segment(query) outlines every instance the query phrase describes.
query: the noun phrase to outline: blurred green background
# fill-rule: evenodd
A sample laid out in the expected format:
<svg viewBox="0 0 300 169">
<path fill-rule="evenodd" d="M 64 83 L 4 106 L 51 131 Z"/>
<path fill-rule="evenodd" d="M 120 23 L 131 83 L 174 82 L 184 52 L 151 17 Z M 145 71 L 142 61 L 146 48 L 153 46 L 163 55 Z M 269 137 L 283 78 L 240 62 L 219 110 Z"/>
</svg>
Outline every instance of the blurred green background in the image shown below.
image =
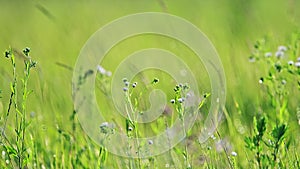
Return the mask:
<svg viewBox="0 0 300 169">
<path fill-rule="evenodd" d="M 56 125 L 60 125 L 66 128 L 72 128 L 65 120 L 72 114 L 73 105 L 72 100 L 72 71 L 58 65 L 60 63 L 73 68 L 81 48 L 92 34 L 104 25 L 120 17 L 141 12 L 166 12 L 184 18 L 192 23 L 205 33 L 215 46 L 224 66 L 227 84 L 227 101 L 226 105 L 230 115 L 237 100 L 243 113 L 240 117 L 245 125 L 252 124 L 252 117 L 256 112 L 261 96 L 258 81 L 265 69 L 249 62 L 248 58 L 253 50 L 253 45 L 257 39 L 267 36 L 272 38 L 272 44 L 275 51 L 278 45 L 284 45 L 291 33 L 299 29 L 300 19 L 300 1 L 294 0 L 213 0 L 209 1 L 193 0 L 186 1 L 172 0 L 130 0 L 70 1 L 23 1 L 19 0 L 9 1 L 0 0 L 0 21 L 1 25 L 0 32 L 0 50 L 4 51 L 10 46 L 15 49 L 21 50 L 27 46 L 31 48 L 31 57 L 38 62 L 38 67 L 32 74 L 29 86 L 35 91 L 28 99 L 28 111 L 36 113 L 40 128 L 35 128 L 45 134 L 55 133 Z M 112 50 L 103 62 L 104 67 L 113 72 L 118 63 L 116 58 L 120 59 L 137 50 L 149 47 L 160 47 L 172 50 L 183 57 L 198 74 L 205 70 L 194 64 L 193 57 L 183 56 L 189 52 L 182 48 L 174 49 L 172 40 L 148 35 L 129 39 Z M 3 91 L 3 98 L 9 98 L 10 93 L 9 86 L 11 79 L 11 68 L 4 57 L 0 57 L 0 87 Z M 197 78 L 203 86 L 203 91 L 208 90 L 210 85 L 206 83 L 207 74 L 205 73 Z M 4 107 L 8 104 L 8 100 L 1 100 Z M 298 104 L 291 102 L 293 108 Z"/>
</svg>

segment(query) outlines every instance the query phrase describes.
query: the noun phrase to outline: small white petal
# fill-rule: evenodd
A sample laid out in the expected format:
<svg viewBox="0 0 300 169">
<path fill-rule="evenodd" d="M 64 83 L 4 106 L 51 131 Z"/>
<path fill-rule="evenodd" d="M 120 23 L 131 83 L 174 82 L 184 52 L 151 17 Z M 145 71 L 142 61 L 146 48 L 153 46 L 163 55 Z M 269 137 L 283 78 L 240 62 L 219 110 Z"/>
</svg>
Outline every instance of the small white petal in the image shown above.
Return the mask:
<svg viewBox="0 0 300 169">
<path fill-rule="evenodd" d="M 107 71 L 106 74 L 109 78 L 112 74 L 112 72 L 111 71 Z"/>
<path fill-rule="evenodd" d="M 266 54 L 265 52 L 265 57 L 271 57 L 272 55 L 272 53 L 271 52 L 267 52 Z"/>
<path fill-rule="evenodd" d="M 237 156 L 237 153 L 233 151 L 231 154 L 233 156 Z"/>
<path fill-rule="evenodd" d="M 287 47 L 285 46 L 279 46 L 278 49 L 278 51 L 284 51 L 282 52 L 287 51 Z"/>
<path fill-rule="evenodd" d="M 295 63 L 293 61 L 289 61 L 288 63 L 289 65 L 293 65 Z"/>
<path fill-rule="evenodd" d="M 283 57 L 284 56 L 284 52 L 281 51 L 277 51 L 275 54 L 276 57 L 279 58 Z"/>
<path fill-rule="evenodd" d="M 97 71 L 102 74 L 104 74 L 102 75 L 106 74 L 106 71 L 102 66 L 98 65 L 97 67 Z"/>
</svg>

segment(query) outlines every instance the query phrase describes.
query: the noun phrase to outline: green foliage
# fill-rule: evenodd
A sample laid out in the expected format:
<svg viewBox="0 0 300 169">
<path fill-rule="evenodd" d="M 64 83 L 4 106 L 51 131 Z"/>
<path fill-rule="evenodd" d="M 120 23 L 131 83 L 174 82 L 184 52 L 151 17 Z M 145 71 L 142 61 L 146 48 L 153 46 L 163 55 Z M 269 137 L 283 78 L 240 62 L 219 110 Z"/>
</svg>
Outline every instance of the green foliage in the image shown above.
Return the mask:
<svg viewBox="0 0 300 169">
<path fill-rule="evenodd" d="M 295 90 L 299 89 L 300 71 L 300 58 L 298 58 L 300 41 L 300 33 L 297 32 L 292 35 L 290 43 L 288 46 L 279 46 L 277 52 L 275 52 L 275 56 L 271 53 L 266 38 L 256 42 L 254 46 L 255 50 L 250 58 L 251 61 L 262 60 L 267 70 L 267 75 L 260 78 L 259 82 L 262 86 L 265 92 L 266 97 L 265 102 L 272 106 L 263 116 L 258 119 L 255 117 L 253 121 L 254 129 L 254 134 L 250 137 L 245 137 L 244 141 L 247 148 L 255 154 L 256 163 L 259 168 L 279 168 L 286 167 L 291 165 L 284 157 L 289 150 L 290 142 L 289 138 L 286 137 L 288 129 L 286 124 L 289 120 L 289 116 L 292 115 L 288 108 L 288 103 L 290 99 L 290 95 L 289 91 L 297 86 Z M 271 132 L 267 132 L 268 128 L 268 124 L 271 126 Z M 270 117 L 272 119 L 268 122 L 266 116 Z M 291 86 L 287 87 L 287 83 L 291 83 Z M 274 114 L 276 115 L 274 119 Z"/>
<path fill-rule="evenodd" d="M 26 120 L 27 114 L 26 103 L 28 95 L 33 91 L 28 90 L 28 82 L 30 75 L 30 70 L 36 66 L 36 62 L 29 57 L 30 49 L 26 48 L 22 51 L 25 56 L 24 61 L 24 73 L 22 78 L 18 79 L 16 62 L 14 54 L 12 48 L 4 52 L 4 56 L 11 61 L 13 76 L 13 80 L 10 85 L 11 89 L 11 94 L 7 112 L 4 117 L 4 125 L 3 130 L 1 134 L 1 139 L 3 143 L 2 145 L 4 150 L 8 156 L 9 165 L 14 168 L 26 168 L 29 160 L 29 154 L 27 146 L 28 142 L 26 129 L 27 129 L 30 123 Z M 8 124 L 8 120 L 12 113 L 15 117 L 15 124 Z M 21 80 L 22 84 L 22 91 L 18 93 L 18 80 Z M 14 130 L 14 136 L 5 134 L 10 130 Z M 21 95 L 21 98 L 18 96 Z M 19 99 L 21 100 L 19 103 Z"/>
</svg>

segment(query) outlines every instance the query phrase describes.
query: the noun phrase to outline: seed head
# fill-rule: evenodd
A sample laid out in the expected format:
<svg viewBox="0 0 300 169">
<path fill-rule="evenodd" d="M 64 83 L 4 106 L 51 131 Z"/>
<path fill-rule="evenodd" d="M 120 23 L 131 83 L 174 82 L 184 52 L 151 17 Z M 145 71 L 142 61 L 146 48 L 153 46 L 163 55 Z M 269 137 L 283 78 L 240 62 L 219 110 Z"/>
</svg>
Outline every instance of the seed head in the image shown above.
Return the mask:
<svg viewBox="0 0 300 169">
<path fill-rule="evenodd" d="M 10 57 L 11 53 L 9 50 L 6 50 L 4 53 L 5 57 L 8 58 Z"/>
<path fill-rule="evenodd" d="M 159 79 L 157 78 L 153 78 L 155 79 L 151 82 L 154 84 L 158 83 L 159 81 Z"/>
<path fill-rule="evenodd" d="M 122 80 L 124 83 L 128 81 L 127 78 L 123 78 Z"/>
<path fill-rule="evenodd" d="M 29 46 L 28 48 L 27 46 L 24 50 L 23 48 L 23 52 L 25 56 L 29 56 L 30 50 Z"/>
</svg>

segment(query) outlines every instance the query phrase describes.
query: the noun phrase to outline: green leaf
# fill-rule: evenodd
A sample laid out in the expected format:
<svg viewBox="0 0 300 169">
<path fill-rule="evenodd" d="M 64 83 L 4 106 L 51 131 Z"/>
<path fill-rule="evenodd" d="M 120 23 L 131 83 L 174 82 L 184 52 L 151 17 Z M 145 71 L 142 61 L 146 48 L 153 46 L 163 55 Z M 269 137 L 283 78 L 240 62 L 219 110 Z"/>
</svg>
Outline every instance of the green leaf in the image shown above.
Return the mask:
<svg viewBox="0 0 300 169">
<path fill-rule="evenodd" d="M 285 124 L 281 124 L 283 125 L 275 126 L 276 127 L 272 130 L 272 134 L 271 134 L 274 139 L 278 142 L 282 140 L 284 136 L 284 134 L 285 134 L 287 130 L 287 126 Z"/>
</svg>

